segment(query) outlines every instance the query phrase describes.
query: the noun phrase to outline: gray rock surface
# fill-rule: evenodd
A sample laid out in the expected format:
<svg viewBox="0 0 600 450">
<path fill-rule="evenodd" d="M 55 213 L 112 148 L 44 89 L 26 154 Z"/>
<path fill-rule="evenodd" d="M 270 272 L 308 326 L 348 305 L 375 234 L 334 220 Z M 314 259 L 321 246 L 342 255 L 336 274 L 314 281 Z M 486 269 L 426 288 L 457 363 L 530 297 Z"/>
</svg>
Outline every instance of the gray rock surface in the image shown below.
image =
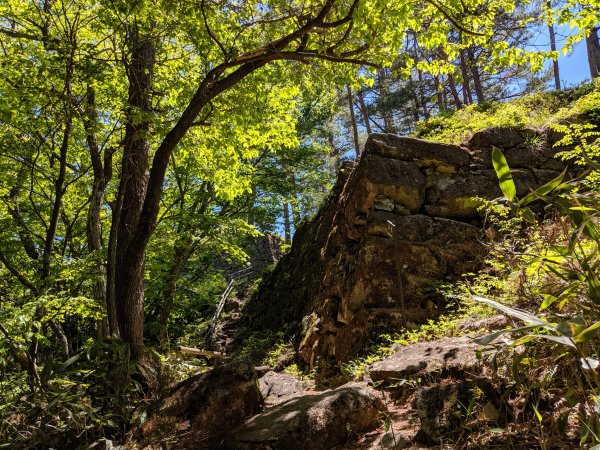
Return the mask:
<svg viewBox="0 0 600 450">
<path fill-rule="evenodd" d="M 392 382 L 404 379 L 416 374 L 423 374 L 451 370 L 475 370 L 479 363 L 476 356 L 476 350 L 480 347 L 467 337 L 458 337 L 456 338 L 448 338 L 435 341 L 418 343 L 402 348 L 394 354 L 383 360 L 375 363 L 369 367 L 369 373 L 372 380 L 377 381 Z"/>
<path fill-rule="evenodd" d="M 301 381 L 290 375 L 270 371 L 259 379 L 259 388 L 267 406 L 277 405 L 291 399 L 302 395 L 304 391 Z"/>
<path fill-rule="evenodd" d="M 225 442 L 225 449 L 253 449 L 318 450 L 329 449 L 347 441 L 349 437 L 374 428 L 380 424 L 380 414 L 386 409 L 381 401 L 366 384 L 352 383 L 333 390 L 329 390 L 315 395 L 307 395 L 293 399 L 265 411 L 251 418 L 238 428 L 234 430 Z"/>
</svg>

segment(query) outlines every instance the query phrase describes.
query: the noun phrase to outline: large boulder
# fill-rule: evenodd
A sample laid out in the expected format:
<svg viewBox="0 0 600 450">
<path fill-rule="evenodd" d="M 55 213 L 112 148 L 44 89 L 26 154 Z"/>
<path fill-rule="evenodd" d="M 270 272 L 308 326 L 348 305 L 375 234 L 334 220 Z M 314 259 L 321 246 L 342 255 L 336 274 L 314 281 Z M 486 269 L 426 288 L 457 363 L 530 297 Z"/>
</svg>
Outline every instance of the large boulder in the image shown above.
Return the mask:
<svg viewBox="0 0 600 450">
<path fill-rule="evenodd" d="M 379 397 L 364 384 L 354 383 L 313 395 L 306 395 L 292 399 L 251 418 L 238 428 L 233 430 L 224 444 L 224 448 L 235 450 L 257 449 L 284 450 L 316 450 L 329 449 L 346 442 L 350 437 L 377 427 L 380 423 L 381 415 L 386 409 Z"/>
<path fill-rule="evenodd" d="M 215 368 L 187 379 L 174 387 L 157 415 L 143 426 L 144 440 L 151 441 L 158 434 L 178 431 L 182 433 L 177 448 L 202 449 L 216 448 L 221 440 L 221 436 L 261 410 L 263 403 L 255 373 L 252 367 L 244 365 L 228 365 Z"/>
<path fill-rule="evenodd" d="M 412 376 L 453 371 L 464 371 L 475 372 L 479 364 L 476 353 L 479 346 L 468 337 L 452 337 L 429 342 L 421 342 L 404 347 L 390 356 L 373 364 L 369 369 L 370 378 L 374 381 L 381 381 L 389 383 L 408 378 Z"/>
</svg>

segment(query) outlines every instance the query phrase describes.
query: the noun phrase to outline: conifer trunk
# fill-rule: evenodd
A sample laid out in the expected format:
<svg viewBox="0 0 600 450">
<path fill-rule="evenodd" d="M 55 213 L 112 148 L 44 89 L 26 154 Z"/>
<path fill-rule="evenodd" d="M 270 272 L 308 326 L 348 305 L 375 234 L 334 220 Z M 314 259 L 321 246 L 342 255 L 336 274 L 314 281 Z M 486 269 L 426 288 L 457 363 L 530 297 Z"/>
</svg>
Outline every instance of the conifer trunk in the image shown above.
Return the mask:
<svg viewBox="0 0 600 450">
<path fill-rule="evenodd" d="M 598 33 L 599 27 L 594 27 L 586 37 L 586 42 L 588 61 L 590 69 L 590 73 L 592 78 L 597 78 L 600 72 L 600 44 L 598 38 Z"/>
<path fill-rule="evenodd" d="M 346 85 L 349 107 L 350 119 L 353 135 L 353 141 L 357 160 L 360 156 L 360 149 L 357 124 L 354 111 L 354 105 L 353 100 L 352 91 L 349 85 Z"/>
</svg>

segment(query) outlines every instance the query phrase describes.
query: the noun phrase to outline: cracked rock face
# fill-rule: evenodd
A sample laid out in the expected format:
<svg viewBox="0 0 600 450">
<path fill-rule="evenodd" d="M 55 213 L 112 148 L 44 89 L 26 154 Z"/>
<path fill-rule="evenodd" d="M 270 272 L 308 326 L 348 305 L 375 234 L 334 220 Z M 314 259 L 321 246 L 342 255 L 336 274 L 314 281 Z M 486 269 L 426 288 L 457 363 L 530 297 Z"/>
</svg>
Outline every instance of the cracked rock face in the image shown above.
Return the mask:
<svg viewBox="0 0 600 450">
<path fill-rule="evenodd" d="M 298 230 L 290 253 L 284 257 L 274 272 L 267 276 L 247 310 L 262 328 L 281 329 L 287 322 L 298 337 L 298 351 L 301 358 L 312 367 L 319 357 L 330 357 L 339 362 L 347 361 L 372 338 L 384 332 L 399 331 L 403 326 L 425 322 L 437 316 L 447 306 L 445 298 L 435 288 L 436 284 L 452 281 L 463 274 L 477 271 L 485 254 L 484 236 L 478 211 L 482 199 L 490 200 L 502 196 L 491 162 L 492 145 L 501 147 L 511 167 L 519 197 L 556 176 L 563 167 L 542 144 L 547 138 L 532 131 L 508 129 L 491 129 L 477 134 L 464 147 L 437 143 L 385 134 L 370 134 L 359 163 L 349 163 L 344 167 L 332 194 L 316 217 Z"/>
</svg>

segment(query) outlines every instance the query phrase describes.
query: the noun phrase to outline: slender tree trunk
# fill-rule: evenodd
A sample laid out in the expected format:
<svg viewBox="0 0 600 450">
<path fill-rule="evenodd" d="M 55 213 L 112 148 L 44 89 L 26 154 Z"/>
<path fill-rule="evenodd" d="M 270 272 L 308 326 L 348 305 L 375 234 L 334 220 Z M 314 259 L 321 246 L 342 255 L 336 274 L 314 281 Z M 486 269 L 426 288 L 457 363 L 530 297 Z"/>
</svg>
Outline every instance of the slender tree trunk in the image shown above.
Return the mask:
<svg viewBox="0 0 600 450">
<path fill-rule="evenodd" d="M 285 243 L 289 245 L 290 243 L 291 245 L 291 228 L 290 217 L 289 204 L 287 200 L 283 202 L 283 206 L 284 226 L 284 235 Z"/>
<path fill-rule="evenodd" d="M 458 109 L 462 108 L 462 103 L 459 96 L 457 89 L 455 80 L 453 75 L 452 74 L 448 74 L 448 83 L 453 100 L 455 108 Z"/>
<path fill-rule="evenodd" d="M 349 107 L 350 118 L 353 135 L 353 141 L 356 154 L 356 159 L 360 158 L 360 150 L 358 132 L 357 124 L 354 111 L 354 104 L 353 100 L 352 91 L 349 85 L 346 85 L 347 91 Z"/>
<path fill-rule="evenodd" d="M 392 116 L 387 106 L 382 113 L 384 124 L 384 131 L 387 133 L 396 133 L 396 127 Z M 389 91 L 386 82 L 387 77 L 385 72 L 382 68 L 378 72 L 380 92 L 380 96 L 384 99 L 384 104 L 389 97 Z"/>
<path fill-rule="evenodd" d="M 103 167 L 100 148 L 99 148 L 94 130 L 97 124 L 98 119 L 95 100 L 95 90 L 88 85 L 85 101 L 85 108 L 82 112 L 83 121 L 88 148 L 92 164 L 93 176 L 94 176 L 88 211 L 86 227 L 86 233 L 88 249 L 95 256 L 94 272 L 95 280 L 93 290 L 94 299 L 100 304 L 105 306 L 108 315 L 108 306 L 106 302 L 106 272 L 101 253 L 102 247 L 102 236 L 100 220 L 100 216 L 104 201 L 105 191 L 111 172 L 110 168 Z M 102 319 L 97 325 L 98 338 L 102 340 L 109 335 L 108 319 Z M 105 159 L 105 164 L 111 165 L 111 156 Z"/>
<path fill-rule="evenodd" d="M 290 202 L 293 221 L 294 228 L 294 232 L 296 231 L 301 221 L 301 217 L 298 199 L 298 191 L 295 177 L 293 171 L 289 171 L 288 176 L 289 182 L 292 187 L 292 196 Z"/>
<path fill-rule="evenodd" d="M 464 50 L 460 50 L 460 58 L 461 74 L 463 78 L 463 84 L 462 82 L 463 92 L 463 100 L 466 105 L 473 104 L 473 99 L 469 83 L 469 76 L 466 63 L 464 54 Z"/>
<path fill-rule="evenodd" d="M 590 73 L 592 78 L 597 78 L 600 72 L 600 45 L 598 35 L 598 31 L 599 27 L 594 27 L 589 33 L 586 37 L 586 42 L 588 61 L 590 69 Z"/>
<path fill-rule="evenodd" d="M 555 85 L 555 90 L 560 92 L 561 88 L 558 60 L 554 59 L 553 62 L 553 69 Z M 555 32 L 552 24 L 548 25 L 549 33 L 551 51 L 555 52 L 556 50 Z M 551 6 L 551 2 L 552 1 L 548 0 L 547 3 L 548 8 L 552 7 Z"/>
<path fill-rule="evenodd" d="M 370 123 L 370 117 L 367 106 L 366 105 L 364 99 L 364 95 L 362 91 L 359 91 L 358 94 L 359 103 L 360 107 L 363 117 L 365 125 L 366 130 L 369 135 L 373 132 L 372 131 Z"/>
<path fill-rule="evenodd" d="M 175 247 L 173 259 L 165 286 L 162 292 L 161 299 L 162 303 L 159 313 L 159 342 L 162 348 L 166 347 L 168 343 L 168 323 L 173 307 L 176 293 L 177 283 L 181 275 L 182 268 L 189 259 L 193 250 L 193 243 L 191 238 L 187 238 Z"/>
<path fill-rule="evenodd" d="M 410 91 L 412 99 L 412 108 L 411 108 L 415 125 L 420 120 L 419 111 L 419 100 L 417 94 L 417 86 L 415 82 L 411 73 L 409 76 L 409 81 Z"/>
<path fill-rule="evenodd" d="M 434 84 L 436 92 L 436 99 L 438 107 L 440 113 L 446 110 L 445 109 L 445 108 L 443 96 L 443 88 L 441 84 L 439 76 L 435 76 L 434 79 Z"/>
<path fill-rule="evenodd" d="M 251 226 L 255 224 L 255 210 L 254 206 L 256 201 L 257 195 L 256 185 L 253 183 L 251 188 L 251 192 L 249 196 L 248 207 L 248 222 Z"/>
<path fill-rule="evenodd" d="M 485 98 L 482 85 L 478 67 L 473 48 L 473 46 L 468 46 L 467 52 L 469 60 L 469 64 L 478 101 L 479 104 L 485 101 Z"/>
<path fill-rule="evenodd" d="M 424 80 L 423 75 L 421 70 L 417 70 L 418 79 L 420 96 L 422 111 L 423 109 L 423 114 L 426 120 L 430 119 L 430 114 L 427 105 L 426 94 L 425 96 Z"/>
</svg>

